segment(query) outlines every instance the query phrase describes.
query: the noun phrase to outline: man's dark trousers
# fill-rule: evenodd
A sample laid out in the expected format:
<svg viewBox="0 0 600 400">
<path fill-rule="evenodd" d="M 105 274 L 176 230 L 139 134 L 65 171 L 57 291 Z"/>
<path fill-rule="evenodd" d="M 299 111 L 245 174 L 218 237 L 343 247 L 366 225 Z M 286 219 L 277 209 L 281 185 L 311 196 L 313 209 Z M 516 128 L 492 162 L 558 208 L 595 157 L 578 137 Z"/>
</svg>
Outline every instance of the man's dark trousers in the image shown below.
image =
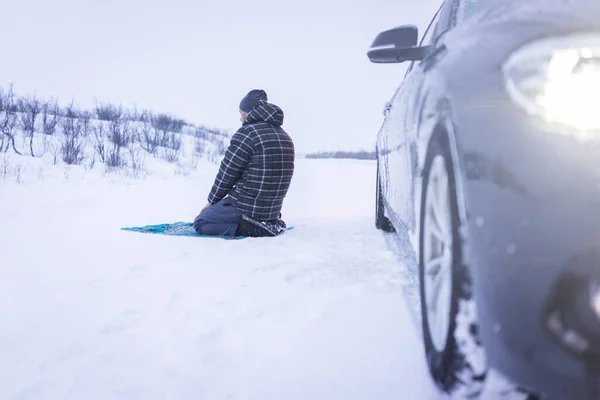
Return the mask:
<svg viewBox="0 0 600 400">
<path fill-rule="evenodd" d="M 226 197 L 209 207 L 198 215 L 194 221 L 193 226 L 197 233 L 201 235 L 222 236 L 235 236 L 243 214 L 237 209 L 230 198 Z"/>
</svg>

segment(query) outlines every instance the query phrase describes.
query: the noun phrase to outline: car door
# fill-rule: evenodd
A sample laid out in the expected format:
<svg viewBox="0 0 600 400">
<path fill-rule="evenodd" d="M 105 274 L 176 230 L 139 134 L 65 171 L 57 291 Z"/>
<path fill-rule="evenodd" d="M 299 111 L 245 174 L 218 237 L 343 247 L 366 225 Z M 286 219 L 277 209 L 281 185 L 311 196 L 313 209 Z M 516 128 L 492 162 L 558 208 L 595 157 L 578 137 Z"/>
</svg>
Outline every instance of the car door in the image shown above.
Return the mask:
<svg viewBox="0 0 600 400">
<path fill-rule="evenodd" d="M 413 183 L 417 153 L 415 143 L 413 139 L 416 135 L 417 125 L 416 105 L 419 101 L 419 93 L 424 77 L 421 62 L 413 62 L 409 67 L 402 83 L 391 100 L 391 106 L 386 116 L 386 142 L 381 144 L 385 147 L 386 154 L 384 163 L 386 174 L 385 178 L 386 183 L 384 193 L 395 223 L 400 223 L 410 231 L 414 231 L 416 225 L 413 202 L 414 194 L 414 187 Z M 431 42 L 443 13 L 446 3 L 452 3 L 452 0 L 447 0 L 440 8 L 430 23 L 419 45 L 425 45 Z"/>
</svg>

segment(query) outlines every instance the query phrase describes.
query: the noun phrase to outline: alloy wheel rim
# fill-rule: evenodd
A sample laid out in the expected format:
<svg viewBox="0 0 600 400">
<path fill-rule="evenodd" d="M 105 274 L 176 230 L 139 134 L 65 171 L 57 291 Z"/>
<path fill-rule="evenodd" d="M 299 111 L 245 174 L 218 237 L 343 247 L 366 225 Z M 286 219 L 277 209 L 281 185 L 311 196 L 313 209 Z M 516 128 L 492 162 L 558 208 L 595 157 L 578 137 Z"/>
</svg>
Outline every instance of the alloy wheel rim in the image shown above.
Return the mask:
<svg viewBox="0 0 600 400">
<path fill-rule="evenodd" d="M 430 337 L 435 348 L 439 353 L 444 350 L 448 338 L 452 296 L 453 249 L 452 236 L 452 214 L 450 200 L 449 176 L 443 156 L 437 154 L 432 161 L 425 202 L 423 261 L 424 275 L 424 294 L 426 305 L 426 311 Z"/>
</svg>

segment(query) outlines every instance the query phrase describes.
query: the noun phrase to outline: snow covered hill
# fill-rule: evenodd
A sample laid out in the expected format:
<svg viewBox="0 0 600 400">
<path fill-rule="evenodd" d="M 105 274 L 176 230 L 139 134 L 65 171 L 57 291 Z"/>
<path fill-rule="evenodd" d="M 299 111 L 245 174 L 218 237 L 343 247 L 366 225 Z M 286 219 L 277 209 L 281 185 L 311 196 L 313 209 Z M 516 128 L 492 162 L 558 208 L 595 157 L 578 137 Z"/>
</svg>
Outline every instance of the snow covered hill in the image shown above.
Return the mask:
<svg viewBox="0 0 600 400">
<path fill-rule="evenodd" d="M 404 276 L 383 235 L 373 227 L 373 182 L 375 162 L 365 161 L 298 159 L 296 174 L 284 210 L 285 221 L 297 228 L 278 238 L 235 241 L 145 235 L 120 231 L 120 227 L 192 219 L 202 207 L 218 166 L 203 160 L 190 175 L 157 174 L 140 180 L 113 174 L 110 178 L 82 169 L 43 168 L 19 184 L 15 179 L 0 179 L 1 262 L 0 273 L 0 371 L 0 398 L 5 399 L 274 399 L 438 399 L 429 379 L 418 332 L 402 295 Z"/>
</svg>

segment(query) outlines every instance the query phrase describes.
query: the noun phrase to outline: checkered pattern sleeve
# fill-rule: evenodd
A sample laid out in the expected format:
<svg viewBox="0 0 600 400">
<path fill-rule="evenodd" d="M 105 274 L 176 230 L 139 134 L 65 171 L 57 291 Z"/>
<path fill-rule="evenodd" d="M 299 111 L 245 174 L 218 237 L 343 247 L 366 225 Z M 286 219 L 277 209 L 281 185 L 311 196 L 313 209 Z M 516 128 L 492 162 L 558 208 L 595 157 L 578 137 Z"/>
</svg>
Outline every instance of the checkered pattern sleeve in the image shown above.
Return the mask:
<svg viewBox="0 0 600 400">
<path fill-rule="evenodd" d="M 220 165 L 219 171 L 216 177 L 208 198 L 209 203 L 214 204 L 228 195 L 242 175 L 249 163 L 254 152 L 254 145 L 251 137 L 244 129 L 240 129 L 232 137 L 230 144 Z"/>
</svg>

